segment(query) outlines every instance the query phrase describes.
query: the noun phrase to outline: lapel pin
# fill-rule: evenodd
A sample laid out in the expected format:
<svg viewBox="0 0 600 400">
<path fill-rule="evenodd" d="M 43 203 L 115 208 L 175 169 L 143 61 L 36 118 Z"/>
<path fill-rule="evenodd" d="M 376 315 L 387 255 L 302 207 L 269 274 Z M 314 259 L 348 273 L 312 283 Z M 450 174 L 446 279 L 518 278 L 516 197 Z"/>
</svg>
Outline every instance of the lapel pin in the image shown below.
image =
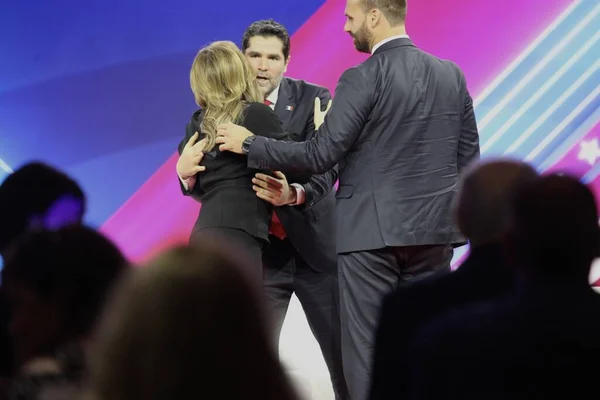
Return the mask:
<svg viewBox="0 0 600 400">
<path fill-rule="evenodd" d="M 294 108 L 292 105 L 288 105 L 287 107 L 286 105 L 286 110 L 289 111 L 293 111 L 293 107 Z"/>
</svg>

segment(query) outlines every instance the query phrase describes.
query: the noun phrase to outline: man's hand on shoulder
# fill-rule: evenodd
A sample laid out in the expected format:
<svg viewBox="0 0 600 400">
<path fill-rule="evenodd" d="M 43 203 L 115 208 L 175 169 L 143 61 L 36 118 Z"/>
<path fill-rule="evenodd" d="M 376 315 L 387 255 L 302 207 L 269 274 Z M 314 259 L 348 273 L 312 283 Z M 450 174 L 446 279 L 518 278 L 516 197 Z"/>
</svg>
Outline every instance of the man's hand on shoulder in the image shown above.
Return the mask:
<svg viewBox="0 0 600 400">
<path fill-rule="evenodd" d="M 249 130 L 242 126 L 231 123 L 222 123 L 224 124 L 219 124 L 217 132 L 216 142 L 219 146 L 219 151 L 228 151 L 239 154 L 243 154 L 247 153 L 247 148 L 244 152 L 244 141 L 249 138 L 255 136 Z"/>
</svg>

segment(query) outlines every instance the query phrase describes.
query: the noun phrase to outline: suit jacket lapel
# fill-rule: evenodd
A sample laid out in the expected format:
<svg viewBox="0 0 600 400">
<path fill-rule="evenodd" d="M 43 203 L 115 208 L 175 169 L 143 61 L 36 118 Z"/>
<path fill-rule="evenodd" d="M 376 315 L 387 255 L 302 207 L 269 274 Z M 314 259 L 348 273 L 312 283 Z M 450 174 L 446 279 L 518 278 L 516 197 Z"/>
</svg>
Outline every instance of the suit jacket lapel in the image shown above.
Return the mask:
<svg viewBox="0 0 600 400">
<path fill-rule="evenodd" d="M 286 132 L 288 129 L 289 122 L 296 105 L 293 96 L 291 88 L 286 78 L 284 77 L 281 82 L 279 88 L 278 99 L 274 110 L 277 115 L 281 121 L 284 129 Z"/>
</svg>

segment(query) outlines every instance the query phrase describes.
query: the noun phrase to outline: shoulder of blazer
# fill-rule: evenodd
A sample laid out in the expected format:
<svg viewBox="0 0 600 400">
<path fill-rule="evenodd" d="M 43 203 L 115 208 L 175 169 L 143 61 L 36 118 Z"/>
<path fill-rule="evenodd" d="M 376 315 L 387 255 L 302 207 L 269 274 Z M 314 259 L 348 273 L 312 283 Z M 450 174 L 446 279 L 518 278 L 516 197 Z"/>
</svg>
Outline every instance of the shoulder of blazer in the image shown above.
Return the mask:
<svg viewBox="0 0 600 400">
<path fill-rule="evenodd" d="M 193 113 L 190 120 L 190 124 L 195 126 L 199 126 L 199 125 L 202 120 L 202 114 L 203 110 L 201 108 Z"/>
<path fill-rule="evenodd" d="M 202 109 L 199 109 L 193 113 L 186 127 L 186 132 L 188 136 L 192 136 L 195 131 L 199 131 L 200 129 L 200 124 L 202 120 Z"/>
<path fill-rule="evenodd" d="M 329 91 L 326 87 L 312 83 L 302 80 L 286 77 L 284 77 L 291 91 L 292 97 L 297 99 L 307 95 L 314 99 L 316 93 L 323 90 Z"/>
</svg>

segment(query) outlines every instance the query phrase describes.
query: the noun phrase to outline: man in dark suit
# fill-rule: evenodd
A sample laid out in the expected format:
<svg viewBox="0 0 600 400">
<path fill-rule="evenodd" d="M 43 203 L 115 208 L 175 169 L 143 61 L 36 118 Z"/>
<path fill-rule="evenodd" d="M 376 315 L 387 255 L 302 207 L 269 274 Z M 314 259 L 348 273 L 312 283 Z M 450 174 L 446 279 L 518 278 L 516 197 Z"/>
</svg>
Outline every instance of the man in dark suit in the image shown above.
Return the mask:
<svg viewBox="0 0 600 400">
<path fill-rule="evenodd" d="M 466 241 L 452 221 L 451 205 L 455 195 L 458 177 L 464 167 L 479 156 L 479 139 L 472 103 L 462 71 L 453 63 L 441 60 L 419 50 L 407 36 L 405 28 L 406 0 L 347 0 L 345 30 L 353 37 L 356 50 L 373 53 L 365 62 L 344 72 L 336 88 L 335 101 L 318 132 L 308 141 L 300 143 L 266 140 L 235 124 L 221 124 L 217 139 L 221 149 L 248 155 L 248 166 L 292 172 L 323 173 L 339 163 L 340 184 L 337 194 L 337 245 L 340 286 L 344 370 L 352 400 L 362 400 L 367 396 L 372 350 L 381 299 L 400 282 L 416 280 L 444 270 L 449 270 L 453 247 Z"/>
<path fill-rule="evenodd" d="M 258 196 L 276 206 L 269 236 L 270 245 L 263 254 L 264 288 L 269 304 L 273 311 L 276 336 L 278 340 L 292 294 L 296 293 L 305 313 L 310 327 L 320 347 L 331 376 L 336 399 L 348 399 L 342 368 L 337 273 L 337 254 L 335 250 L 335 196 L 334 183 L 338 180 L 336 167 L 317 175 L 305 174 L 301 182 L 288 182 L 284 174 L 278 173 L 274 176 L 258 173 L 253 181 Z M 264 20 L 253 23 L 246 29 L 242 41 L 242 50 L 252 66 L 257 72 L 259 88 L 264 95 L 266 104 L 273 108 L 292 140 L 299 141 L 309 140 L 315 133 L 314 115 L 315 99 L 324 105 L 330 100 L 330 92 L 323 87 L 283 76 L 290 60 L 290 37 L 284 26 L 272 20 Z"/>
<path fill-rule="evenodd" d="M 536 171 L 527 164 L 515 161 L 494 161 L 475 166 L 462 176 L 455 213 L 457 224 L 470 243 L 470 255 L 456 272 L 409 283 L 387 296 L 383 303 L 375 347 L 370 400 L 406 398 L 410 385 L 410 366 L 408 356 L 414 334 L 426 321 L 453 309 L 461 309 L 477 302 L 495 298 L 510 292 L 513 288 L 513 272 L 506 264 L 504 243 L 510 227 L 512 199 L 521 189 L 534 183 L 539 177 Z"/>
</svg>

